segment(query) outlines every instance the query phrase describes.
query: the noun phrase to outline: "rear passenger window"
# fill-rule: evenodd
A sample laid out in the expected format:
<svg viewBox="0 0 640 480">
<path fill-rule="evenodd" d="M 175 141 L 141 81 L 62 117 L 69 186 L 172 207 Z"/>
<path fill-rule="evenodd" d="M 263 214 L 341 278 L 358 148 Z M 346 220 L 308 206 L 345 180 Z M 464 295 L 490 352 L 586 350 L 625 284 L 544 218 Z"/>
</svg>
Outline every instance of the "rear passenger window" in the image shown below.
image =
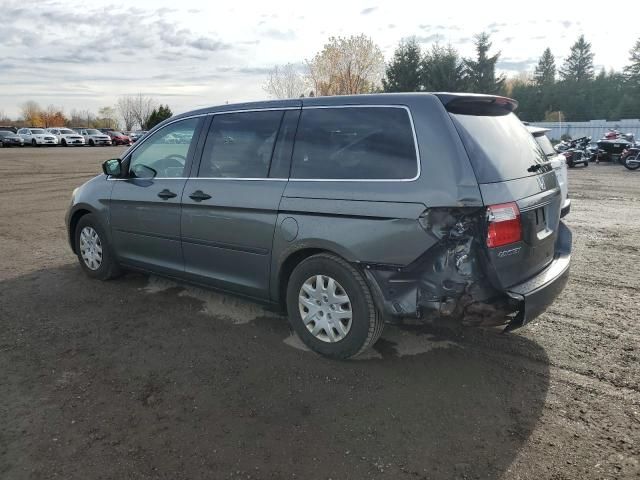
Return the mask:
<svg viewBox="0 0 640 480">
<path fill-rule="evenodd" d="M 394 180 L 415 178 L 418 172 L 417 155 L 409 114 L 404 108 L 386 107 L 348 107 L 344 108 L 307 108 L 302 112 L 294 149 L 291 177 L 301 179 L 387 179 Z"/>
<path fill-rule="evenodd" d="M 269 167 L 275 142 L 283 115 L 283 111 L 259 111 L 251 112 L 220 114 L 214 116 L 206 141 L 198 176 L 210 178 L 264 178 L 268 177 Z"/>
</svg>

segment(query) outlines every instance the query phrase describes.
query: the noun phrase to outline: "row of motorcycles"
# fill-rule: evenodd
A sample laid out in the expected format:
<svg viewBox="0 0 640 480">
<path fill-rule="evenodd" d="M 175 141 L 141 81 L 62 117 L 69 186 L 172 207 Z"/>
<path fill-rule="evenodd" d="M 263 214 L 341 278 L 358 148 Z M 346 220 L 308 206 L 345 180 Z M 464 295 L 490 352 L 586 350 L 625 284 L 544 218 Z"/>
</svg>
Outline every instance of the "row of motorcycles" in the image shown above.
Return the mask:
<svg viewBox="0 0 640 480">
<path fill-rule="evenodd" d="M 636 142 L 633 134 L 623 134 L 616 130 L 609 130 L 604 137 L 596 142 L 592 142 L 591 136 L 586 136 L 575 139 L 563 141 L 553 147 L 565 156 L 568 167 L 572 168 L 577 165 L 582 164 L 587 167 L 590 161 L 594 161 L 597 163 L 601 161 L 618 161 L 628 169 L 633 170 L 640 168 L 640 142 Z"/>
</svg>

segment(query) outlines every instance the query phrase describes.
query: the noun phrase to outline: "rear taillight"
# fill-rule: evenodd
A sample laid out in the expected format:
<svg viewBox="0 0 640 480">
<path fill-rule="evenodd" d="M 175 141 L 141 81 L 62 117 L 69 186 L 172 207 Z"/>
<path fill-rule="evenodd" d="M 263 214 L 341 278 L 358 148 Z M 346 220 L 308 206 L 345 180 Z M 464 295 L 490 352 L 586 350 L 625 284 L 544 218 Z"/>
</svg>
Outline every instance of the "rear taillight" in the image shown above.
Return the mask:
<svg viewBox="0 0 640 480">
<path fill-rule="evenodd" d="M 489 206 L 487 209 L 487 223 L 488 225 L 486 243 L 489 248 L 493 248 L 518 242 L 522 239 L 522 229 L 519 208 L 515 202 L 507 203 Z"/>
</svg>

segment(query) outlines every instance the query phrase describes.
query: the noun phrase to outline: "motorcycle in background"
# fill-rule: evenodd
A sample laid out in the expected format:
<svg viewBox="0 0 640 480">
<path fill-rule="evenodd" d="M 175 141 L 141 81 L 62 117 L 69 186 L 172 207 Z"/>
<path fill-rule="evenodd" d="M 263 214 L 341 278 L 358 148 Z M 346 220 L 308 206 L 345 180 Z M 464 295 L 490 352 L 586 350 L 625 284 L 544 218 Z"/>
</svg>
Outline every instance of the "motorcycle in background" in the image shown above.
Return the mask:
<svg viewBox="0 0 640 480">
<path fill-rule="evenodd" d="M 621 155 L 620 160 L 625 167 L 630 170 L 635 170 L 640 168 L 640 144 L 636 143 L 631 147 L 624 150 Z"/>
</svg>

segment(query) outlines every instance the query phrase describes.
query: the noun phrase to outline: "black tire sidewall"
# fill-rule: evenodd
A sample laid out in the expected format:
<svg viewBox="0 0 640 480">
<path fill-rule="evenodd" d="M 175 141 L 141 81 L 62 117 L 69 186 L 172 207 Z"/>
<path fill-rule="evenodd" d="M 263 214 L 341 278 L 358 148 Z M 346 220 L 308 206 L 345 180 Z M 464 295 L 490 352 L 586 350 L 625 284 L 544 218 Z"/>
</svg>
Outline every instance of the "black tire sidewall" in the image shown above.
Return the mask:
<svg viewBox="0 0 640 480">
<path fill-rule="evenodd" d="M 314 256 L 303 261 L 295 268 L 289 279 L 287 290 L 287 306 L 289 322 L 302 341 L 314 351 L 323 355 L 334 358 L 343 359 L 353 356 L 360 352 L 370 336 L 371 316 L 376 314 L 370 310 L 370 305 L 367 299 L 368 292 L 363 292 L 363 285 L 356 279 L 351 271 L 340 263 L 327 256 Z M 350 300 L 353 314 L 351 329 L 344 339 L 334 343 L 324 342 L 316 338 L 308 331 L 301 318 L 298 303 L 299 292 L 303 283 L 313 275 L 327 275 L 338 282 L 346 292 Z"/>
<path fill-rule="evenodd" d="M 74 238 L 78 259 L 82 269 L 89 277 L 105 280 L 112 277 L 117 268 L 117 265 L 109 244 L 108 239 L 104 230 L 93 214 L 85 214 L 78 222 L 74 234 Z M 85 264 L 80 251 L 80 234 L 83 228 L 88 226 L 91 227 L 98 233 L 102 247 L 102 252 L 103 256 L 101 265 L 98 269 L 92 270 Z"/>
</svg>

